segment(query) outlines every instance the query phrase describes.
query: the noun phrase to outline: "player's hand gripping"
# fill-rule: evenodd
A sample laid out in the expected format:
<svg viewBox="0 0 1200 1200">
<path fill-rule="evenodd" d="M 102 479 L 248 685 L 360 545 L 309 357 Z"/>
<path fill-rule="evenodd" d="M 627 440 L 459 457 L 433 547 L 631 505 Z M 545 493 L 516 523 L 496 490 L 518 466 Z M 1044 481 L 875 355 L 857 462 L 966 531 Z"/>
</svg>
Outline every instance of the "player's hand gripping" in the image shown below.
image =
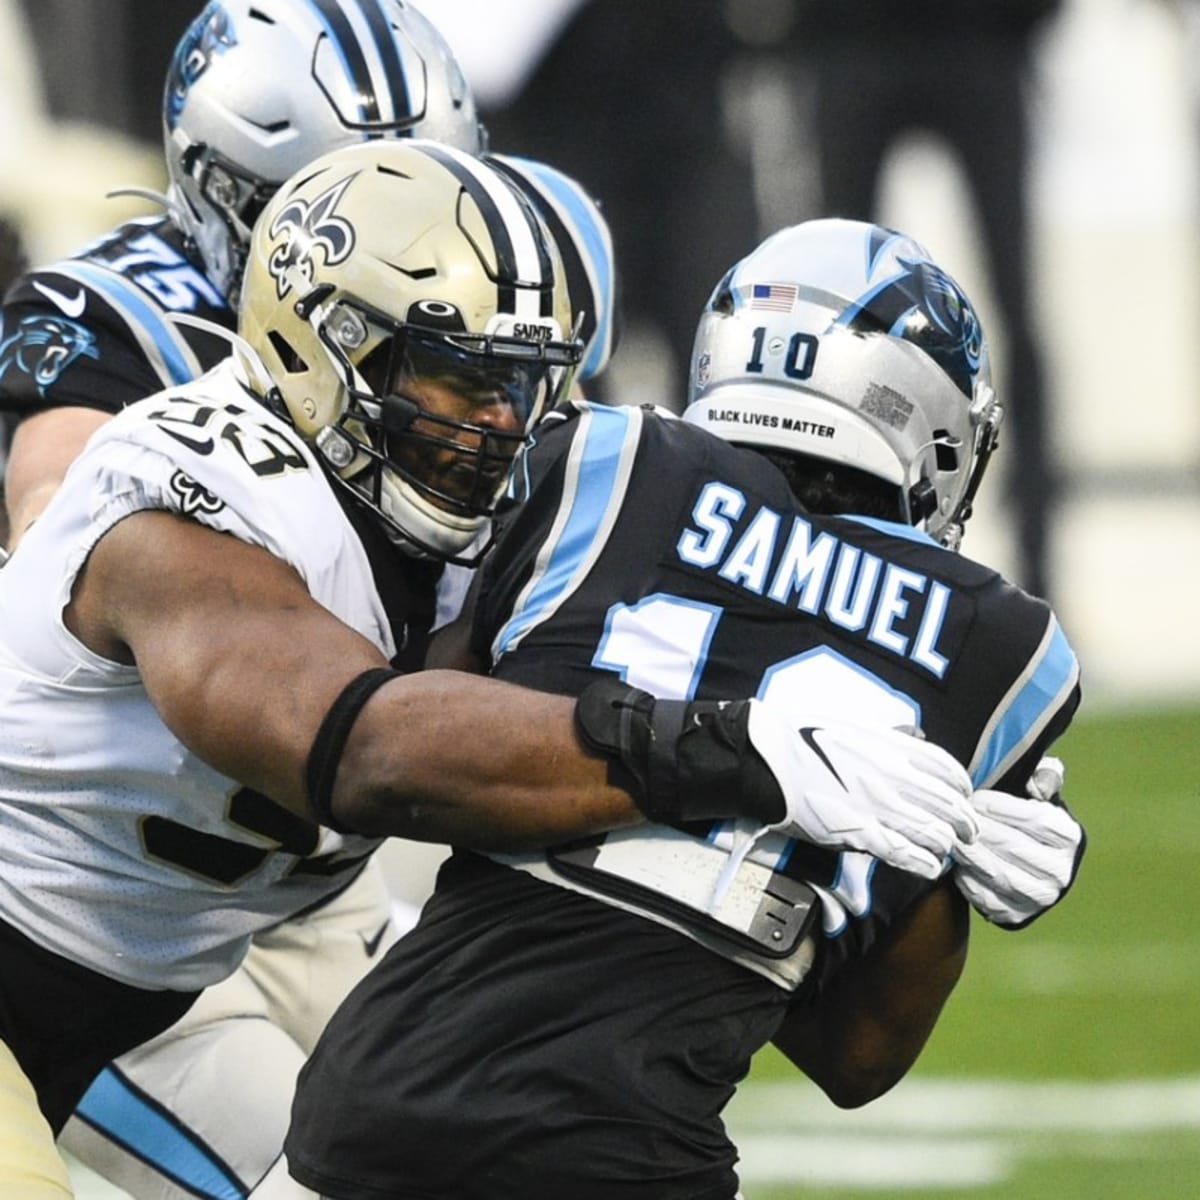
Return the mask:
<svg viewBox="0 0 1200 1200">
<path fill-rule="evenodd" d="M 837 721 L 817 721 L 799 724 L 794 716 L 766 703 L 752 702 L 748 722 L 750 741 L 769 766 L 783 794 L 787 814 L 771 824 L 776 831 L 819 845 L 864 851 L 897 868 L 931 879 L 939 877 L 953 846 L 969 844 L 978 830 L 970 801 L 971 785 L 965 769 L 942 748 L 902 730 Z"/>
<path fill-rule="evenodd" d="M 932 879 L 940 875 L 951 848 L 971 843 L 978 829 L 969 800 L 971 786 L 965 770 L 942 749 L 897 730 L 838 722 L 806 722 L 778 706 L 755 700 L 724 702 L 663 700 L 607 677 L 585 689 L 576 707 L 576 726 L 586 746 L 611 758 L 615 776 L 653 821 L 674 822 L 738 816 L 755 819 L 764 828 L 825 846 L 865 851 L 898 868 Z"/>
<path fill-rule="evenodd" d="M 975 791 L 972 800 L 979 822 L 979 835 L 972 844 L 954 847 L 954 881 L 972 907 L 991 922 L 1009 929 L 1023 928 L 1062 899 L 1076 877 L 1086 846 L 1086 832 L 1060 799 L 1064 770 L 1060 759 L 1043 757 L 1027 786 L 1028 798 L 990 790 Z"/>
</svg>

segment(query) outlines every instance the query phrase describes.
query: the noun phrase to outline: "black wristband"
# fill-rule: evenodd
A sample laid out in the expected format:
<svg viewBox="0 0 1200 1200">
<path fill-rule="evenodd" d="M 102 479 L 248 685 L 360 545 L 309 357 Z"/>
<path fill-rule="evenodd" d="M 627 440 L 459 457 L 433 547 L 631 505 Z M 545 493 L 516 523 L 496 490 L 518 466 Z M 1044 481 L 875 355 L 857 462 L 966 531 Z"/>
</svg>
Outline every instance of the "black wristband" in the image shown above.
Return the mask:
<svg viewBox="0 0 1200 1200">
<path fill-rule="evenodd" d="M 335 700 L 324 718 L 315 738 L 306 763 L 306 789 L 309 808 L 318 823 L 338 832 L 354 832 L 337 821 L 331 810 L 334 783 L 346 740 L 361 709 L 380 686 L 403 673 L 387 668 L 372 668 L 361 673 L 349 682 Z"/>
<path fill-rule="evenodd" d="M 589 749 L 610 759 L 609 781 L 627 791 L 651 820 L 666 823 L 745 816 L 769 822 L 781 819 L 786 807 L 777 781 L 749 739 L 749 701 L 660 701 L 650 694 L 609 677 L 587 686 L 575 706 L 575 725 L 580 738 Z"/>
</svg>

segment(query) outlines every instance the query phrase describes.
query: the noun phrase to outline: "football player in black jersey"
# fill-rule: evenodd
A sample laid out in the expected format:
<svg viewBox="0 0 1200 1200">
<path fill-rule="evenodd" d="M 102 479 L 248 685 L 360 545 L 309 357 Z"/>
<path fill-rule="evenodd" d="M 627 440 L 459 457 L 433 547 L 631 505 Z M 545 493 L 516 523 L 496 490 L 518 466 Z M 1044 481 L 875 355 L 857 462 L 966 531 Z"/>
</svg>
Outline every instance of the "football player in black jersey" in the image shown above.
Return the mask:
<svg viewBox="0 0 1200 1200">
<path fill-rule="evenodd" d="M 575 1200 L 729 1200 L 737 1193 L 736 1154 L 719 1115 L 760 1047 L 772 1040 L 840 1106 L 862 1105 L 899 1081 L 920 1052 L 965 964 L 968 902 L 990 920 L 1017 929 L 1057 902 L 1076 875 L 1085 835 L 1058 798 L 1058 762 L 1044 757 L 1079 704 L 1078 663 L 1050 608 L 956 551 L 1001 420 L 981 328 L 968 298 L 917 242 L 887 229 L 850 221 L 814 221 L 779 232 L 730 271 L 714 292 L 695 339 L 690 402 L 681 420 L 655 410 L 574 405 L 543 420 L 527 460 L 531 489 L 484 569 L 471 642 L 497 677 L 547 690 L 598 696 L 638 731 L 651 695 L 687 701 L 743 692 L 882 727 L 916 727 L 971 772 L 981 830 L 973 844 L 956 845 L 935 882 L 853 852 L 785 838 L 752 821 L 660 822 L 534 853 L 486 856 L 458 850 L 445 865 L 416 929 L 400 940 L 336 1013 L 301 1075 L 285 1152 L 296 1179 L 336 1200 L 568 1196 Z M 800 734 L 814 752 L 835 760 L 842 747 L 815 725 Z"/>
</svg>

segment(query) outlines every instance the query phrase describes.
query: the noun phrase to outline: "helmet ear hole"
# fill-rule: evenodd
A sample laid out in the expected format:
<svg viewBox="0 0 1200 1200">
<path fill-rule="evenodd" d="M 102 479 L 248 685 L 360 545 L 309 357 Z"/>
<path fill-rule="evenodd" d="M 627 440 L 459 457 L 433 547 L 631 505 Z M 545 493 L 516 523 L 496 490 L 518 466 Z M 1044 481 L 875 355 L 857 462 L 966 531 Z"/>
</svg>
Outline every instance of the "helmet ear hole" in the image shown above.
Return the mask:
<svg viewBox="0 0 1200 1200">
<path fill-rule="evenodd" d="M 950 473 L 956 472 L 959 468 L 959 458 L 957 450 L 953 442 L 953 436 L 949 430 L 943 429 L 933 430 L 934 447 L 938 471 Z"/>
<path fill-rule="evenodd" d="M 309 365 L 278 330 L 269 330 L 268 337 L 274 350 L 285 370 L 290 374 L 302 373 L 308 371 Z"/>
</svg>

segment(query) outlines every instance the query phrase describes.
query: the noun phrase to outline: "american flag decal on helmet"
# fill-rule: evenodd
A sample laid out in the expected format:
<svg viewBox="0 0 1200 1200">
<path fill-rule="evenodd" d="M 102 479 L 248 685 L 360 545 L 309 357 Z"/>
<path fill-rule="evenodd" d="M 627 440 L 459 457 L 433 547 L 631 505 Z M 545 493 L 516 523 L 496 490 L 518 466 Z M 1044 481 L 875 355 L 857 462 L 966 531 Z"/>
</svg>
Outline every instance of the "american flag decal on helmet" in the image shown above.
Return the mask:
<svg viewBox="0 0 1200 1200">
<path fill-rule="evenodd" d="M 790 312 L 794 305 L 799 291 L 795 285 L 785 284 L 755 284 L 743 289 L 744 297 L 751 309 L 781 312 Z"/>
</svg>

